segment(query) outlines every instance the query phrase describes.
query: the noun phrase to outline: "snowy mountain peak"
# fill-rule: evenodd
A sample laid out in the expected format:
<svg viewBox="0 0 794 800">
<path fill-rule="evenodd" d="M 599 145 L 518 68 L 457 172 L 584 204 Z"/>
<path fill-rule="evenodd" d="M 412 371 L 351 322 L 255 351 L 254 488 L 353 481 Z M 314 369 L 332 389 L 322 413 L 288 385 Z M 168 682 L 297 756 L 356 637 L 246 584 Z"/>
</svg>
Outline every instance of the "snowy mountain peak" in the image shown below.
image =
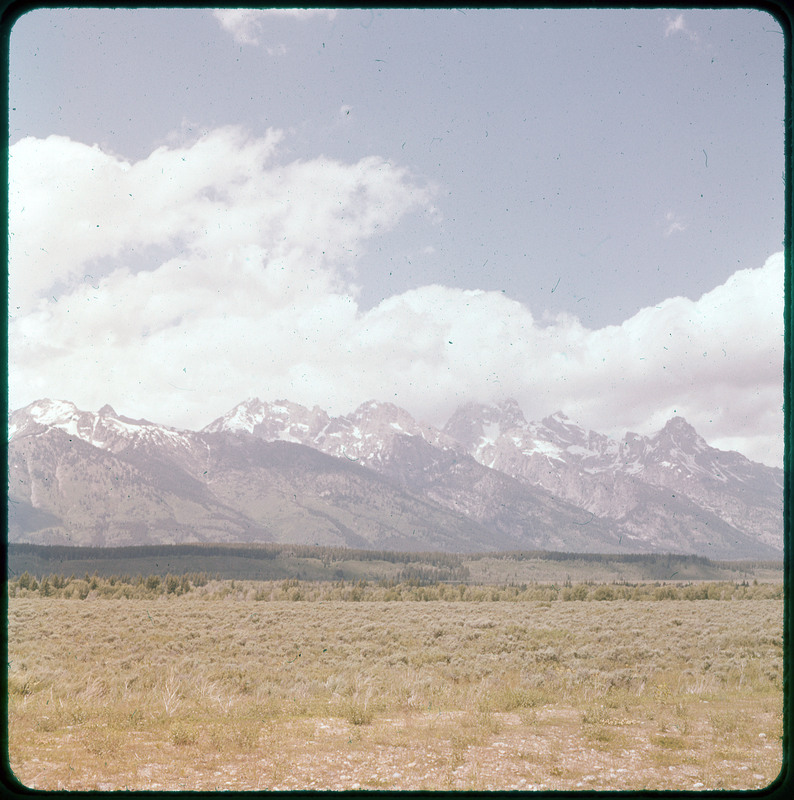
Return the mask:
<svg viewBox="0 0 794 800">
<path fill-rule="evenodd" d="M 390 403 L 386 403 L 371 399 L 360 404 L 353 412 L 354 415 L 370 413 L 377 411 L 380 408 L 396 408 Z"/>
<path fill-rule="evenodd" d="M 58 400 L 50 400 L 49 398 L 36 401 L 21 409 L 16 410 L 11 414 L 9 422 L 9 438 L 19 435 L 23 435 L 41 427 L 59 427 L 68 425 L 71 421 L 77 419 L 80 413 L 75 405 L 71 402 Z"/>
<path fill-rule="evenodd" d="M 356 425 L 364 425 L 370 428 L 386 425 L 407 434 L 412 435 L 419 433 L 420 426 L 407 410 L 388 402 L 381 402 L 370 400 L 357 407 L 347 418 Z"/>
<path fill-rule="evenodd" d="M 204 427 L 203 432 L 217 432 L 221 430 L 252 432 L 253 428 L 263 417 L 267 411 L 266 404 L 259 399 L 251 397 L 238 404 L 225 414 Z"/>
<path fill-rule="evenodd" d="M 739 454 L 710 447 L 682 417 L 674 417 L 652 436 L 627 432 L 623 441 L 581 428 L 561 412 L 528 424 L 514 399 L 496 405 L 469 404 L 456 410 L 442 432 L 416 421 L 407 411 L 388 402 L 367 401 L 350 414 L 333 418 L 317 406 L 310 409 L 286 400 L 267 402 L 251 397 L 206 427 L 204 433 L 232 434 L 218 437 L 183 431 L 119 415 L 107 404 L 96 413 L 82 411 L 68 401 L 41 400 L 14 412 L 9 419 L 10 451 L 15 451 L 22 487 L 33 473 L 25 460 L 36 450 L 50 470 L 54 453 L 68 454 L 63 464 L 98 457 L 78 439 L 134 465 L 172 463 L 198 470 L 196 479 L 204 482 L 211 458 L 232 458 L 224 446 L 234 440 L 232 451 L 257 453 L 261 445 L 247 438 L 289 443 L 269 450 L 287 457 L 295 443 L 307 447 L 342 460 L 341 487 L 357 469 L 374 470 L 398 486 L 424 491 L 426 500 L 497 526 L 505 513 L 512 518 L 510 536 L 527 536 L 540 502 L 548 494 L 601 520 L 587 531 L 612 531 L 610 543 L 631 540 L 638 546 L 675 548 L 684 551 L 710 552 L 717 535 L 726 553 L 753 552 L 754 543 L 776 553 L 781 548 L 783 471 L 755 464 Z M 512 506 L 523 491 L 533 498 L 531 506 Z M 495 517 L 487 517 L 482 509 L 493 506 Z M 564 531 L 556 546 L 568 546 Z M 105 474 L 104 467 L 87 482 Z"/>
<path fill-rule="evenodd" d="M 563 429 L 577 427 L 575 424 L 571 423 L 569 417 L 561 411 L 559 410 L 547 417 L 543 418 L 542 423 L 550 428 L 557 429 Z"/>
<path fill-rule="evenodd" d="M 229 432 L 236 433 L 244 432 L 267 441 L 287 441 L 311 447 L 327 454 L 360 462 L 377 468 L 389 459 L 398 437 L 417 437 L 443 449 L 452 446 L 452 442 L 437 430 L 417 422 L 408 411 L 391 403 L 372 400 L 364 402 L 348 415 L 331 417 L 316 405 L 311 410 L 283 399 L 272 403 L 255 400 L 236 405 L 232 410 L 203 429 L 207 433 Z"/>
<path fill-rule="evenodd" d="M 488 444 L 493 445 L 499 438 L 512 432 L 520 433 L 528 428 L 528 424 L 517 401 L 510 397 L 496 405 L 489 405 L 477 403 L 469 403 L 459 407 L 450 418 L 443 429 L 443 433 L 456 441 L 468 451 Z"/>
<path fill-rule="evenodd" d="M 527 422 L 521 409 L 517 401 L 512 398 L 508 398 L 497 406 L 499 412 L 498 421 L 501 431 L 504 432 L 516 428 L 526 428 Z"/>
<path fill-rule="evenodd" d="M 310 410 L 304 406 L 283 399 L 270 402 L 254 398 L 250 398 L 236 406 L 224 415 L 203 428 L 203 432 L 212 433 L 224 432 L 247 433 L 269 441 L 282 440 L 300 443 L 306 443 L 316 437 L 329 421 L 328 415 L 317 406 Z"/>
<path fill-rule="evenodd" d="M 351 420 L 367 418 L 380 415 L 391 415 L 403 413 L 407 413 L 398 407 L 388 402 L 381 402 L 371 399 L 362 403 L 351 413 L 347 415 Z"/>
<path fill-rule="evenodd" d="M 652 444 L 666 451 L 679 450 L 691 454 L 705 451 L 710 449 L 707 443 L 699 436 L 694 427 L 687 423 L 683 417 L 677 416 L 670 419 L 665 425 L 661 431 L 651 438 Z"/>
<path fill-rule="evenodd" d="M 178 440 L 184 435 L 175 429 L 162 426 L 143 420 L 134 420 L 119 416 L 109 404 L 104 405 L 98 413 L 82 411 L 71 402 L 45 399 L 31 404 L 12 413 L 9 426 L 9 438 L 13 439 L 28 435 L 38 434 L 48 429 L 58 429 L 72 437 L 82 440 L 100 449 L 117 452 L 142 441 L 161 443 Z"/>
<path fill-rule="evenodd" d="M 691 425 L 681 416 L 674 416 L 666 423 L 660 433 L 666 433 L 672 436 L 692 438 L 699 438 L 695 428 Z"/>
<path fill-rule="evenodd" d="M 67 401 L 45 399 L 31 404 L 23 410 L 28 412 L 32 419 L 41 424 L 48 425 L 55 425 L 71 419 L 80 413 L 74 403 Z"/>
<path fill-rule="evenodd" d="M 43 427 L 67 425 L 71 420 L 77 417 L 79 413 L 75 405 L 69 401 L 51 400 L 46 398 L 34 402 L 23 408 L 15 411 L 10 415 L 8 426 L 8 436 L 9 440 L 17 436 L 25 435 Z"/>
<path fill-rule="evenodd" d="M 560 410 L 548 417 L 545 417 L 536 429 L 537 435 L 548 440 L 561 447 L 566 448 L 571 447 L 588 448 L 590 436 L 588 432 L 574 423 Z"/>
</svg>

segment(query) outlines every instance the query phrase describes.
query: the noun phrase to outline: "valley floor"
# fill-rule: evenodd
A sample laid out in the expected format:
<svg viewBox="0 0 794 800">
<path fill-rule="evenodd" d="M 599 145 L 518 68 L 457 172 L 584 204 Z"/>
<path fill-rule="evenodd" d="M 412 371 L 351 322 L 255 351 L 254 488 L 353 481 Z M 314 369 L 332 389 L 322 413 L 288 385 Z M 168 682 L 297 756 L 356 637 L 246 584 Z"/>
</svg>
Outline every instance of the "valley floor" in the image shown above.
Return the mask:
<svg viewBox="0 0 794 800">
<path fill-rule="evenodd" d="M 761 788 L 777 777 L 782 761 L 782 600 L 693 600 L 585 602 L 262 602 L 243 598 L 205 599 L 190 594 L 145 600 L 9 598 L 9 752 L 11 768 L 21 783 L 39 789 L 676 789 Z"/>
</svg>

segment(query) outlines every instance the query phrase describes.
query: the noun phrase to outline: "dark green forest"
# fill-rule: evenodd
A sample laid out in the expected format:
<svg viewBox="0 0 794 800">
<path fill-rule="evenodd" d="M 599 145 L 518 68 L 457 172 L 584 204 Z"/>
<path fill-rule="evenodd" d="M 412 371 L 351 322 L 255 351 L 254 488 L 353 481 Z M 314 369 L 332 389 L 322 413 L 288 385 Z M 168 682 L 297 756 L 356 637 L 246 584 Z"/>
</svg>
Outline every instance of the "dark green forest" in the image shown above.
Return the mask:
<svg viewBox="0 0 794 800">
<path fill-rule="evenodd" d="M 629 569 L 643 580 L 744 580 L 760 571 L 779 571 L 782 581 L 782 562 L 720 562 L 699 556 L 668 554 L 615 554 L 525 551 L 465 554 L 437 552 L 403 552 L 306 545 L 267 544 L 208 544 L 152 545 L 113 548 L 53 546 L 17 543 L 7 545 L 7 579 L 13 580 L 26 573 L 37 579 L 52 575 L 66 577 L 86 574 L 106 578 L 113 576 L 179 576 L 203 574 L 220 580 L 381 581 L 427 585 L 439 583 L 509 583 L 507 575 L 528 568 L 555 573 L 567 570 L 589 573 L 587 582 L 610 582 L 606 576 Z"/>
</svg>

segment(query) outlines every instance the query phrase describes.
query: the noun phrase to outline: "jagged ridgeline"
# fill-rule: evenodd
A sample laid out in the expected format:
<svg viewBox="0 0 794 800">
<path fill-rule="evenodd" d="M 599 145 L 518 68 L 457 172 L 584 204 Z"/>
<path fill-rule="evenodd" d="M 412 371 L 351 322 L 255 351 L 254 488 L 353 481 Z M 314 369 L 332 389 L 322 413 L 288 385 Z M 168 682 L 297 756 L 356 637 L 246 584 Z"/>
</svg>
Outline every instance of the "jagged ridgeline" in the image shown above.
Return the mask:
<svg viewBox="0 0 794 800">
<path fill-rule="evenodd" d="M 781 558 L 783 551 L 783 471 L 709 446 L 685 420 L 676 416 L 652 437 L 629 433 L 621 440 L 581 428 L 560 413 L 529 423 L 514 400 L 495 406 L 471 404 L 460 407 L 441 430 L 419 423 L 408 412 L 389 403 L 369 402 L 340 418 L 286 401 L 247 400 L 199 431 L 180 430 L 118 414 L 108 405 L 93 414 L 64 401 L 40 400 L 10 415 L 8 532 L 9 542 L 117 547 L 132 545 L 212 543 L 316 545 L 364 550 L 461 553 L 527 550 L 578 552 L 695 554 L 714 559 Z"/>
</svg>

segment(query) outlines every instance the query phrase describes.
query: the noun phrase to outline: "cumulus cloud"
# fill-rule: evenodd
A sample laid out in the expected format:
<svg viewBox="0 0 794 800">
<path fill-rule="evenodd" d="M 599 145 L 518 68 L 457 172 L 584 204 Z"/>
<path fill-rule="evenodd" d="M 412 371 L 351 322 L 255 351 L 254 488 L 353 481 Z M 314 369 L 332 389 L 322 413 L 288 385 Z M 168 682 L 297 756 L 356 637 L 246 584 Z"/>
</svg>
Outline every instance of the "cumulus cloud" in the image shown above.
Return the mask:
<svg viewBox="0 0 794 800">
<path fill-rule="evenodd" d="M 27 313 L 44 299 L 52 300 L 59 287 L 108 271 L 108 264 L 123 263 L 133 251 L 159 246 L 181 252 L 187 261 L 245 251 L 252 245 L 266 245 L 269 264 L 300 263 L 304 269 L 322 264 L 334 266 L 351 259 L 357 246 L 377 229 L 388 229 L 404 212 L 427 202 L 428 190 L 411 184 L 404 169 L 395 168 L 373 156 L 348 165 L 326 158 L 280 164 L 272 160 L 282 134 L 271 130 L 262 138 L 249 138 L 239 128 L 222 128 L 183 147 L 159 147 L 149 157 L 134 164 L 64 137 L 52 136 L 44 140 L 25 138 L 11 148 L 9 218 L 13 264 L 10 280 L 11 317 Z"/>
<path fill-rule="evenodd" d="M 471 399 L 489 402 L 513 395 L 529 418 L 539 419 L 559 408 L 581 424 L 621 438 L 627 429 L 647 434 L 659 429 L 673 415 L 685 416 L 714 445 L 738 449 L 759 461 L 782 463 L 783 255 L 778 253 L 761 268 L 736 272 L 727 282 L 696 300 L 677 297 L 640 311 L 621 325 L 588 331 L 576 318 L 564 315 L 540 327 L 528 309 L 500 293 L 468 292 L 442 287 L 426 287 L 386 300 L 364 317 L 366 342 L 384 355 L 395 371 L 387 387 L 408 409 L 422 409 L 432 422 L 445 419 L 458 403 Z"/>
<path fill-rule="evenodd" d="M 182 147 L 159 148 L 135 164 L 63 137 L 23 140 L 12 147 L 10 163 L 11 203 L 10 333 L 13 350 L 10 381 L 15 398 L 62 393 L 84 401 L 100 395 L 127 392 L 156 409 L 161 402 L 169 409 L 168 386 L 184 386 L 185 377 L 203 375 L 217 386 L 236 386 L 238 379 L 257 382 L 254 393 L 267 393 L 268 374 L 298 374 L 298 364 L 320 358 L 330 336 L 345 337 L 341 311 L 351 306 L 355 260 L 373 234 L 390 229 L 405 214 L 430 208 L 432 189 L 413 180 L 406 170 L 368 156 L 350 165 L 325 158 L 284 163 L 275 158 L 280 132 L 253 139 L 239 129 L 223 128 Z M 132 253 L 154 247 L 169 255 L 142 268 Z"/>
<path fill-rule="evenodd" d="M 268 19 L 279 18 L 291 18 L 297 20 L 304 20 L 317 16 L 324 16 L 329 19 L 333 19 L 336 14 L 336 9 L 305 8 L 273 8 L 271 9 L 216 9 L 212 13 L 224 29 L 231 34 L 238 43 L 254 45 L 259 44 L 259 36 Z"/>
<path fill-rule="evenodd" d="M 647 433 L 658 428 L 674 413 L 685 417 L 715 446 L 736 447 L 753 458 L 770 463 L 782 464 L 783 297 L 784 259 L 782 252 L 769 258 L 761 268 L 736 271 L 725 283 L 695 300 L 673 297 L 654 307 L 643 309 L 621 325 L 607 327 L 588 336 L 589 363 L 597 364 L 600 358 L 602 378 L 597 387 L 600 393 L 580 393 L 577 411 L 589 421 L 606 412 L 605 398 L 614 403 L 623 426 Z"/>
<path fill-rule="evenodd" d="M 782 461 L 783 256 L 779 253 L 757 269 L 743 270 L 697 300 L 671 297 L 617 325 L 589 331 L 577 318 L 563 314 L 539 324 L 529 309 L 502 293 L 428 285 L 389 297 L 365 312 L 356 301 L 355 255 L 408 214 L 432 213 L 433 190 L 404 170 L 370 156 L 351 164 L 324 159 L 283 163 L 278 152 L 283 136 L 276 130 L 254 139 L 238 129 L 220 129 L 188 145 L 157 149 L 136 164 L 62 137 L 24 140 L 11 148 L 11 299 L 9 383 L 13 408 L 44 396 L 65 398 L 91 410 L 109 402 L 121 412 L 179 426 L 201 427 L 247 396 L 283 397 L 343 414 L 369 398 L 394 401 L 425 421 L 441 426 L 460 403 L 516 397 L 528 418 L 536 419 L 560 409 L 585 426 L 620 436 L 628 429 L 644 433 L 658 429 L 673 413 L 684 416 L 710 441 L 773 464 Z M 158 248 L 145 268 L 127 255 L 154 246 Z"/>
</svg>

